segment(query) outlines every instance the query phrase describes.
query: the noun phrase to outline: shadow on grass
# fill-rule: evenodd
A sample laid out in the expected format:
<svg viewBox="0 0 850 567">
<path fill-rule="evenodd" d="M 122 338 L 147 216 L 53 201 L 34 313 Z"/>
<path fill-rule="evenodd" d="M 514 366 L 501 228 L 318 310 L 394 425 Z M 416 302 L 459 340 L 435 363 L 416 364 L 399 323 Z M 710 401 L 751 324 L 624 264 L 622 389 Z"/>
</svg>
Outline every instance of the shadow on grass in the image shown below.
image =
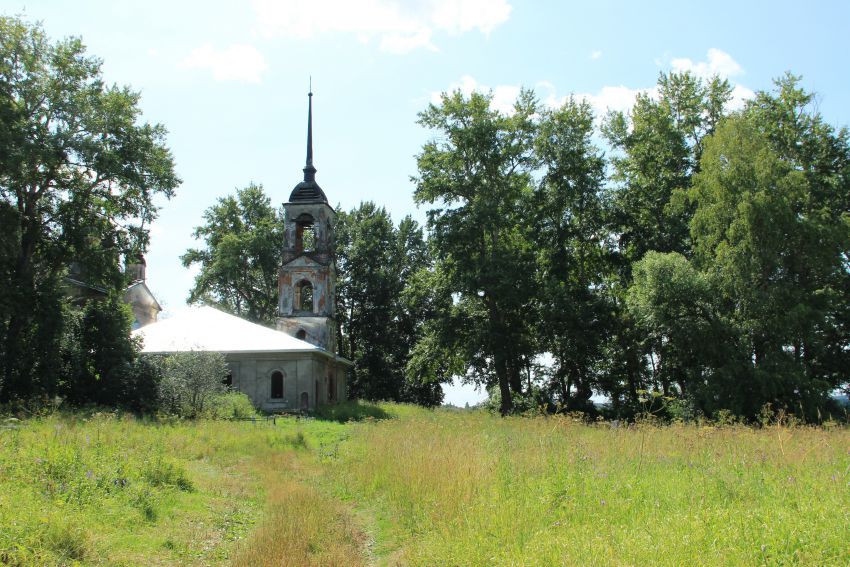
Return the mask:
<svg viewBox="0 0 850 567">
<path fill-rule="evenodd" d="M 337 404 L 330 404 L 321 406 L 312 414 L 316 419 L 332 421 L 343 423 L 350 421 L 361 421 L 365 419 L 386 419 L 395 418 L 396 416 L 375 404 L 355 400 Z"/>
</svg>

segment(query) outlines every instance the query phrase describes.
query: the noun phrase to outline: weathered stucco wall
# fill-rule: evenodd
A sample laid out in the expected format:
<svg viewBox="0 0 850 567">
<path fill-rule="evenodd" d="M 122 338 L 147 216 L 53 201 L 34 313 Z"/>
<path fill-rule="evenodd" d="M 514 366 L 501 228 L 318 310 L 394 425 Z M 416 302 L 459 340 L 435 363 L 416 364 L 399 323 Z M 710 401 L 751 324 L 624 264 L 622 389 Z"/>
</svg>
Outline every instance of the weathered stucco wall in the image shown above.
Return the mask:
<svg viewBox="0 0 850 567">
<path fill-rule="evenodd" d="M 323 355 L 308 353 L 287 353 L 251 354 L 225 354 L 233 379 L 233 387 L 249 396 L 256 407 L 265 411 L 293 411 L 301 408 L 301 395 L 307 393 L 307 409 L 315 409 L 317 405 L 346 399 L 346 367 Z M 271 397 L 272 374 L 279 370 L 283 375 L 283 398 L 277 399 Z M 336 400 L 331 400 L 330 391 L 331 386 L 335 389 L 337 394 Z"/>
<path fill-rule="evenodd" d="M 279 313 L 283 316 L 306 316 L 313 315 L 325 317 L 334 317 L 334 300 L 335 288 L 334 284 L 336 277 L 334 266 L 323 266 L 306 256 L 301 256 L 282 268 L 279 275 Z M 312 310 L 302 310 L 295 305 L 296 287 L 303 281 L 308 281 L 313 287 L 313 303 Z"/>
<path fill-rule="evenodd" d="M 161 309 L 150 291 L 144 283 L 139 283 L 129 287 L 125 293 L 124 298 L 124 302 L 129 304 L 133 311 L 136 320 L 138 324 L 137 328 L 156 322 L 159 313 Z"/>
</svg>

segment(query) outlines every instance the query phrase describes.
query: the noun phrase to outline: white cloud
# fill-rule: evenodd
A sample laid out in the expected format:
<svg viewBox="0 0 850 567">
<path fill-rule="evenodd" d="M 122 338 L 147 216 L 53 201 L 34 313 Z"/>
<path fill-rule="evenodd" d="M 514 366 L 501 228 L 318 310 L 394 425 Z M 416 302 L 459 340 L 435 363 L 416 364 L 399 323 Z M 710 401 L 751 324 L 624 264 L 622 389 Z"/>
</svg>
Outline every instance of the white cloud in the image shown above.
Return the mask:
<svg viewBox="0 0 850 567">
<path fill-rule="evenodd" d="M 266 37 L 284 37 L 309 38 L 332 33 L 348 33 L 366 44 L 375 39 L 382 50 L 398 53 L 404 53 L 420 48 L 436 50 L 431 38 L 437 31 L 455 35 L 475 30 L 486 35 L 508 19 L 512 8 L 506 0 L 408 0 L 401 2 L 390 0 L 253 0 L 258 29 Z"/>
<path fill-rule="evenodd" d="M 492 92 L 493 97 L 491 103 L 491 108 L 507 114 L 512 114 L 514 103 L 521 90 L 520 86 L 516 85 L 499 85 L 492 88 L 482 84 L 472 77 L 464 74 L 458 82 L 451 84 L 445 92 L 452 92 L 459 90 L 466 97 L 470 96 L 472 92 L 487 93 Z M 433 92 L 430 98 L 432 103 L 437 104 L 441 102 L 441 92 Z"/>
<path fill-rule="evenodd" d="M 253 46 L 246 44 L 234 44 L 222 50 L 218 50 L 210 44 L 206 44 L 193 50 L 187 58 L 182 62 L 182 66 L 188 68 L 210 69 L 216 81 L 237 81 L 253 83 L 260 83 L 263 74 L 267 68 L 267 64 L 263 55 Z"/>
<path fill-rule="evenodd" d="M 602 56 L 602 51 L 598 50 L 596 50 L 591 52 L 590 57 L 593 60 L 597 60 L 601 58 Z"/>
<path fill-rule="evenodd" d="M 636 96 L 641 93 L 648 94 L 653 97 L 657 95 L 657 88 L 633 89 L 623 86 L 606 86 L 596 93 L 577 93 L 572 95 L 558 96 L 556 92 L 556 88 L 550 81 L 540 81 L 535 85 L 537 93 L 545 107 L 556 108 L 562 105 L 571 96 L 578 100 L 587 100 L 593 108 L 597 118 L 601 118 L 610 110 L 625 111 L 630 110 L 634 103 Z M 460 90 L 463 95 L 468 97 L 472 92 L 488 93 L 492 91 L 493 97 L 490 107 L 510 115 L 513 111 L 513 105 L 522 88 L 518 85 L 499 85 L 491 87 L 479 83 L 476 79 L 469 75 L 463 75 L 459 81 L 451 84 L 445 92 Z M 430 98 L 432 103 L 439 104 L 441 100 L 441 92 L 433 92 Z"/>
<path fill-rule="evenodd" d="M 672 59 L 671 64 L 673 71 L 681 73 L 682 72 L 689 71 L 698 77 L 706 79 L 718 74 L 721 78 L 727 78 L 744 74 L 743 68 L 733 59 L 731 55 L 717 48 L 710 48 L 707 53 L 707 61 L 695 62 L 687 58 L 676 58 Z"/>
<path fill-rule="evenodd" d="M 506 0 L 439 0 L 430 2 L 431 8 L 431 20 L 435 27 L 453 34 L 463 33 L 477 28 L 481 33 L 488 34 L 496 27 L 507 20 L 512 9 Z"/>
<path fill-rule="evenodd" d="M 558 95 L 555 85 L 548 81 L 541 81 L 534 85 L 544 107 L 553 108 L 560 107 L 571 96 L 578 100 L 585 100 L 591 105 L 597 119 L 601 119 L 610 111 L 630 111 L 638 95 L 643 94 L 657 100 L 659 87 L 633 88 L 623 85 L 615 86 L 604 86 L 596 93 L 576 93 L 569 95 Z M 670 66 L 675 73 L 689 71 L 700 78 L 707 79 L 715 75 L 725 78 L 744 74 L 743 68 L 727 53 L 719 49 L 712 48 L 707 51 L 707 61 L 696 62 L 683 58 L 671 59 Z M 493 92 L 492 108 L 508 114 L 513 113 L 513 105 L 520 92 L 520 85 L 499 85 L 492 88 L 479 83 L 471 76 L 465 75 L 459 80 L 448 87 L 448 93 L 458 89 L 467 97 L 474 91 L 484 93 Z M 755 96 L 754 92 L 745 86 L 730 81 L 732 88 L 731 98 L 726 109 L 733 111 L 742 109 L 748 100 Z M 439 105 L 441 93 L 437 92 L 431 94 L 431 102 Z M 601 52 L 593 51 L 591 58 L 601 57 Z M 661 61 L 655 62 L 663 66 Z"/>
<path fill-rule="evenodd" d="M 731 99 L 727 105 L 728 110 L 735 111 L 743 108 L 747 100 L 751 99 L 756 95 L 752 90 L 740 84 L 732 83 L 731 78 L 746 74 L 743 68 L 728 52 L 715 48 L 710 48 L 707 52 L 707 57 L 706 61 L 695 62 L 687 58 L 673 58 L 670 62 L 670 66 L 674 72 L 684 72 L 689 71 L 699 78 L 708 79 L 716 75 L 723 79 L 729 79 L 733 87 Z"/>
<path fill-rule="evenodd" d="M 411 51 L 417 48 L 422 47 L 436 51 L 436 47 L 431 42 L 431 30 L 427 28 L 423 28 L 411 35 L 400 34 L 394 33 L 383 36 L 380 43 L 380 48 L 385 51 L 398 54 L 403 54 Z"/>
<path fill-rule="evenodd" d="M 647 94 L 654 98 L 657 92 L 656 88 L 633 89 L 622 85 L 617 86 L 604 86 L 599 92 L 594 94 L 588 93 L 577 93 L 574 98 L 586 100 L 592 106 L 597 117 L 602 117 L 609 111 L 627 111 L 631 109 L 638 94 Z M 560 99 L 562 104 L 564 99 Z"/>
<path fill-rule="evenodd" d="M 734 85 L 731 95 L 732 95 L 731 100 L 727 103 L 726 107 L 728 110 L 735 111 L 743 109 L 747 101 L 755 97 L 755 93 L 750 89 L 741 85 Z"/>
</svg>

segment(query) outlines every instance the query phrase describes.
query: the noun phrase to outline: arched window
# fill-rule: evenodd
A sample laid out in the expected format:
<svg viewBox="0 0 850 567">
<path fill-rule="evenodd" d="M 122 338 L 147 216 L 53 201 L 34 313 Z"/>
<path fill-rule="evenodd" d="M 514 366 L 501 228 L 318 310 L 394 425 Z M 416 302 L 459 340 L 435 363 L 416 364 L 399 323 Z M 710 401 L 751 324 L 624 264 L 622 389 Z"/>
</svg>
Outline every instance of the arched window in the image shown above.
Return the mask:
<svg viewBox="0 0 850 567">
<path fill-rule="evenodd" d="M 306 331 L 303 329 L 299 329 L 296 333 L 295 337 L 298 339 L 302 340 L 306 340 Z"/>
<path fill-rule="evenodd" d="M 295 287 L 294 302 L 295 310 L 313 312 L 313 285 L 307 280 L 301 280 Z"/>
<path fill-rule="evenodd" d="M 329 373 L 328 378 L 328 402 L 335 402 L 337 398 L 336 381 L 333 373 Z"/>
<path fill-rule="evenodd" d="M 274 371 L 271 375 L 271 393 L 270 397 L 273 399 L 281 399 L 284 397 L 283 378 L 283 373 L 279 371 Z"/>
</svg>

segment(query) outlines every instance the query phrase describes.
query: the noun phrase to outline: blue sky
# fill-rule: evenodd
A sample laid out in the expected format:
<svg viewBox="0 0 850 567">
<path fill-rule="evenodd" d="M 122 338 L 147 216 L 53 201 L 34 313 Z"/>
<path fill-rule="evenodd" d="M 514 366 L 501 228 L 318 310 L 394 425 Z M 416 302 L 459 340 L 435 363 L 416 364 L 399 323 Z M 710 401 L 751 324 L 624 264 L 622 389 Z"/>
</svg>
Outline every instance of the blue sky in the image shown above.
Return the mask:
<svg viewBox="0 0 850 567">
<path fill-rule="evenodd" d="M 737 104 L 755 91 L 770 88 L 772 79 L 788 71 L 803 75 L 803 86 L 818 93 L 817 105 L 829 123 L 840 126 L 850 125 L 850 75 L 848 71 L 850 3 L 837 1 L 661 2 L 470 0 L 315 0 L 258 0 L 242 2 L 7 0 L 0 12 L 41 21 L 51 37 L 81 36 L 92 54 L 103 59 L 105 79 L 140 90 L 145 120 L 164 123 L 183 184 L 170 202 L 164 202 L 147 257 L 149 285 L 169 312 L 183 307 L 194 275 L 180 265 L 179 256 L 194 244 L 190 234 L 214 200 L 252 182 L 262 183 L 275 203 L 283 203 L 300 177 L 304 159 L 307 77 L 313 75 L 315 160 L 317 179 L 332 202 L 348 209 L 367 199 L 386 206 L 396 220 L 409 213 L 424 221 L 424 210 L 415 208 L 412 197 L 415 158 L 428 133 L 416 124 L 416 116 L 439 92 L 454 89 L 493 89 L 496 105 L 507 106 L 521 85 L 535 89 L 543 103 L 554 104 L 571 94 L 587 97 L 598 110 L 627 108 L 637 91 L 652 88 L 660 71 L 689 69 L 698 74 L 720 73 L 736 85 Z M 459 404 L 476 397 L 465 390 L 449 398 Z"/>
</svg>

